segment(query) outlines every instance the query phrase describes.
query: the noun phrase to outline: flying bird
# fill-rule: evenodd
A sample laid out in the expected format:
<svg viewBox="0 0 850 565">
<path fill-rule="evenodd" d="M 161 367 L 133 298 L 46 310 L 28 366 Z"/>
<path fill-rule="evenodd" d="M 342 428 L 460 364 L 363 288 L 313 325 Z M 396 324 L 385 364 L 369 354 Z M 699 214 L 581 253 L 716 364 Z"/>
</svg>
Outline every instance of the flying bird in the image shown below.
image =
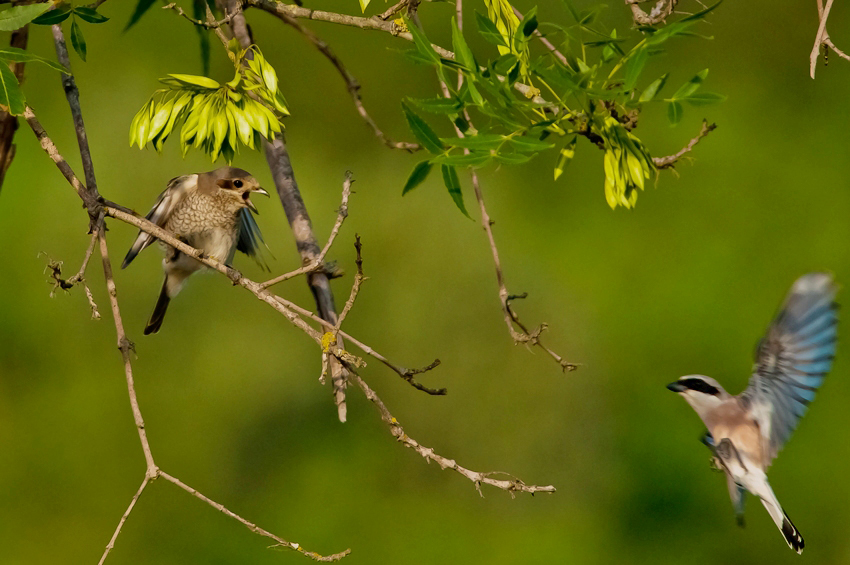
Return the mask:
<svg viewBox="0 0 850 565">
<path fill-rule="evenodd" d="M 837 289 L 830 274 L 812 273 L 803 276 L 794 283 L 779 313 L 758 345 L 753 373 L 747 388 L 739 396 L 731 396 L 715 379 L 701 375 L 686 375 L 666 387 L 680 394 L 697 413 L 708 429 L 702 441 L 712 450 L 714 465 L 725 472 L 729 492 L 739 523 L 743 525 L 744 498 L 747 491 L 759 498 L 790 547 L 801 554 L 805 545 L 804 539 L 783 510 L 767 480 L 766 471 L 797 425 L 829 370 L 836 350 L 837 328 L 837 306 L 834 301 Z"/>
<path fill-rule="evenodd" d="M 259 245 L 264 241 L 251 212 L 259 213 L 250 198 L 252 192 L 269 196 L 255 178 L 245 170 L 227 166 L 210 172 L 185 175 L 173 178 L 145 218 L 174 234 L 178 239 L 229 266 L 237 249 L 253 258 L 264 267 Z M 178 295 L 189 275 L 205 267 L 202 263 L 161 242 L 165 255 L 162 263 L 165 277 L 159 297 L 149 321 L 144 330 L 145 335 L 159 331 L 170 300 Z M 153 236 L 141 230 L 121 265 L 125 269 L 140 252 L 157 239 Z"/>
</svg>

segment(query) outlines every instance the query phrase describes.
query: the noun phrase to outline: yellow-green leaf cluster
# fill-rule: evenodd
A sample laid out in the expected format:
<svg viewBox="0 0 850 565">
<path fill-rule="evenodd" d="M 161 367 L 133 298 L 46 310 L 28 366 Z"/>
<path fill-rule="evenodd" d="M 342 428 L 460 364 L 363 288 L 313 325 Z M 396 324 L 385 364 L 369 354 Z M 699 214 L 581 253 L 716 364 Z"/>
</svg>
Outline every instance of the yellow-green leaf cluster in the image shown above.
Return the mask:
<svg viewBox="0 0 850 565">
<path fill-rule="evenodd" d="M 285 101 L 278 87 L 277 73 L 254 45 L 244 50 L 232 46 L 231 53 L 236 68 L 234 79 L 223 85 L 209 77 L 180 74 L 172 74 L 160 80 L 167 87 L 157 91 L 135 116 L 130 127 L 130 146 L 137 144 L 141 150 L 149 143 L 160 153 L 165 141 L 181 121 L 180 142 L 183 155 L 192 147 L 202 149 L 214 161 L 221 157 L 229 163 L 233 160 L 241 144 L 253 149 L 260 145 L 262 138 L 271 139 L 284 128 L 280 118 L 289 114 Z"/>
<path fill-rule="evenodd" d="M 605 140 L 604 170 L 605 174 L 605 196 L 608 204 L 613 209 L 620 205 L 630 209 L 635 205 L 637 198 L 637 188 L 644 189 L 645 182 L 656 169 L 652 159 L 640 140 L 630 132 L 625 129 L 618 121 L 611 117 L 606 117 L 602 128 L 606 131 Z"/>
</svg>

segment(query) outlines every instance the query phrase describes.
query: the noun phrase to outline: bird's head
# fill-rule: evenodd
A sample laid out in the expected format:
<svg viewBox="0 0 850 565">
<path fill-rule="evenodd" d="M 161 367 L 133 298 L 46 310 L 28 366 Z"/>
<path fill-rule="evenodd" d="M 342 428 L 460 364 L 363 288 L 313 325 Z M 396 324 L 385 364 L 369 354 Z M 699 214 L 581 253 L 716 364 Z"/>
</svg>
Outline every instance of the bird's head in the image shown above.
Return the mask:
<svg viewBox="0 0 850 565">
<path fill-rule="evenodd" d="M 668 389 L 681 395 L 701 417 L 706 412 L 717 406 L 730 396 L 716 380 L 710 377 L 699 375 L 686 375 L 667 385 Z"/>
<path fill-rule="evenodd" d="M 256 179 L 249 173 L 245 170 L 233 167 L 224 167 L 215 171 L 216 180 L 215 184 L 227 194 L 231 195 L 240 207 L 245 207 L 249 208 L 256 213 L 259 213 L 253 202 L 249 199 L 252 193 L 256 193 L 269 196 L 268 192 L 261 187 Z"/>
</svg>

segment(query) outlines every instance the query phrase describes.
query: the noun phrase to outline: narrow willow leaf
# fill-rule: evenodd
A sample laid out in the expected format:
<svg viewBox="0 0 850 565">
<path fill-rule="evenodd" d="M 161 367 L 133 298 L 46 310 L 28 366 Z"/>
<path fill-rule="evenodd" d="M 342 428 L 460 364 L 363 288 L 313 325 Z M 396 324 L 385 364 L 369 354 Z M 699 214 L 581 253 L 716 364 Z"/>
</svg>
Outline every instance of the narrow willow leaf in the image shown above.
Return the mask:
<svg viewBox="0 0 850 565">
<path fill-rule="evenodd" d="M 413 22 L 405 17 L 404 21 L 412 37 L 417 50 L 421 55 L 436 63 L 440 62 L 440 57 L 436 52 L 422 30 Z"/>
<path fill-rule="evenodd" d="M 683 110 L 681 103 L 674 101 L 668 102 L 667 113 L 668 119 L 671 125 L 677 125 L 682 118 Z"/>
<path fill-rule="evenodd" d="M 495 156 L 496 160 L 504 164 L 515 165 L 523 164 L 528 162 L 532 159 L 533 155 L 527 155 L 516 153 L 509 153 L 505 154 L 498 154 Z"/>
<path fill-rule="evenodd" d="M 221 85 L 216 81 L 205 76 L 201 76 L 182 74 L 169 74 L 168 76 L 172 78 L 180 84 L 190 86 L 200 87 L 210 89 L 218 89 Z M 164 82 L 164 79 L 160 79 L 161 82 Z"/>
<path fill-rule="evenodd" d="M 58 63 L 23 50 L 13 47 L 6 47 L 4 46 L 0 48 L 0 59 L 6 63 L 15 62 L 40 62 L 53 69 L 66 74 L 70 72 L 63 66 Z"/>
<path fill-rule="evenodd" d="M 446 165 L 441 165 L 443 179 L 446 187 L 453 201 L 460 211 L 466 216 L 471 219 L 465 207 L 458 177 L 454 166 Z"/>
<path fill-rule="evenodd" d="M 71 26 L 71 40 L 73 48 L 84 62 L 86 61 L 87 49 L 86 43 L 80 27 L 74 19 Z"/>
<path fill-rule="evenodd" d="M 700 87 L 709 72 L 708 68 L 698 73 L 692 78 L 681 86 L 672 96 L 672 100 L 681 100 L 689 97 Z"/>
<path fill-rule="evenodd" d="M 633 89 L 648 59 L 649 54 L 647 48 L 641 48 L 629 58 L 625 65 L 624 76 L 624 89 L 628 91 Z"/>
<path fill-rule="evenodd" d="M 651 83 L 642 93 L 639 98 L 639 102 L 643 103 L 651 101 L 657 96 L 658 92 L 662 89 L 666 82 L 669 73 L 665 73 L 664 75 Z"/>
<path fill-rule="evenodd" d="M 480 167 L 488 163 L 492 160 L 493 156 L 487 153 L 470 152 L 472 153 L 454 155 L 442 154 L 437 156 L 432 159 L 432 163 L 439 164 L 450 165 L 464 167 Z"/>
<path fill-rule="evenodd" d="M 51 25 L 60 23 L 69 17 L 72 12 L 72 7 L 68 4 L 63 2 L 55 6 L 54 9 L 46 12 L 34 19 L 31 23 L 39 25 Z"/>
<path fill-rule="evenodd" d="M 475 60 L 472 52 L 465 40 L 462 33 L 457 24 L 456 18 L 452 17 L 452 43 L 457 60 L 468 69 L 477 74 L 478 66 Z"/>
<path fill-rule="evenodd" d="M 701 92 L 699 93 L 695 93 L 686 98 L 685 101 L 695 106 L 699 106 L 712 104 L 722 102 L 728 97 L 720 94 L 709 92 Z"/>
<path fill-rule="evenodd" d="M 529 137 L 524 136 L 522 137 L 511 137 L 509 140 L 512 145 L 520 152 L 536 152 L 549 149 L 554 147 L 554 144 Z"/>
<path fill-rule="evenodd" d="M 26 107 L 24 95 L 20 88 L 15 75 L 6 64 L 0 64 L 0 103 L 8 108 L 11 115 L 22 115 Z"/>
<path fill-rule="evenodd" d="M 495 24 L 486 17 L 476 11 L 476 20 L 480 35 L 489 42 L 499 46 L 507 47 L 507 44 Z"/>
<path fill-rule="evenodd" d="M 109 18 L 104 16 L 94 9 L 85 6 L 81 6 L 73 9 L 74 14 L 87 22 L 95 24 L 103 23 L 109 20 Z"/>
<path fill-rule="evenodd" d="M 440 98 L 418 99 L 408 99 L 419 108 L 424 111 L 439 114 L 454 114 L 459 113 L 463 106 L 461 102 L 455 98 Z"/>
<path fill-rule="evenodd" d="M 428 176 L 432 168 L 432 162 L 425 160 L 416 165 L 408 178 L 405 184 L 402 192 L 402 196 L 419 186 Z"/>
<path fill-rule="evenodd" d="M 504 136 L 497 134 L 478 134 L 480 135 L 452 138 L 442 138 L 440 139 L 444 144 L 456 147 L 481 150 L 491 150 L 498 149 L 505 140 Z"/>
<path fill-rule="evenodd" d="M 517 29 L 521 30 L 524 37 L 528 38 L 536 31 L 539 25 L 536 15 L 537 9 L 535 6 L 525 14 Z"/>
<path fill-rule="evenodd" d="M 402 102 L 402 108 L 411 130 L 414 135 L 424 147 L 431 153 L 438 154 L 444 151 L 445 147 L 434 131 L 428 126 L 426 122 L 413 112 L 408 105 Z"/>
<path fill-rule="evenodd" d="M 564 170 L 574 157 L 575 155 L 575 149 L 577 140 L 577 136 L 574 136 L 560 151 L 558 160 L 554 172 L 554 180 L 557 181 L 559 177 L 563 174 Z"/>
<path fill-rule="evenodd" d="M 711 12 L 719 6 L 723 2 L 721 0 L 716 3 L 701 11 L 693 14 L 682 19 L 681 22 L 685 22 L 696 21 L 704 18 L 707 14 Z"/>
<path fill-rule="evenodd" d="M 366 12 L 365 11 L 369 4 L 371 0 L 359 0 L 359 2 L 361 9 L 362 12 Z"/>
<path fill-rule="evenodd" d="M 138 0 L 136 7 L 129 21 L 123 30 L 125 31 L 137 23 L 144 14 L 152 7 L 156 0 Z"/>
<path fill-rule="evenodd" d="M 147 133 L 147 138 L 142 140 L 142 145 L 153 140 L 161 131 L 168 121 L 174 106 L 174 100 L 162 101 L 151 120 L 149 129 Z"/>
<path fill-rule="evenodd" d="M 15 6 L 0 12 L 0 31 L 13 31 L 18 29 L 31 22 L 52 6 L 52 2 Z"/>
</svg>

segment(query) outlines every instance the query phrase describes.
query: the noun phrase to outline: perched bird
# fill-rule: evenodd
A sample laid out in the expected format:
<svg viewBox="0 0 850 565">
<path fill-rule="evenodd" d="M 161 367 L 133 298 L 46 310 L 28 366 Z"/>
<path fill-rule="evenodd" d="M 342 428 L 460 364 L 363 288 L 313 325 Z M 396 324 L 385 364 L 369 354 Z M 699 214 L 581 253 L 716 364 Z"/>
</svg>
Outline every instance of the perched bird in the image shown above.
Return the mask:
<svg viewBox="0 0 850 565">
<path fill-rule="evenodd" d="M 707 427 L 703 442 L 712 450 L 714 465 L 725 472 L 730 496 L 738 518 L 739 525 L 743 525 L 744 497 L 747 491 L 758 497 L 792 549 L 801 554 L 805 545 L 803 538 L 782 509 L 767 480 L 766 471 L 795 428 L 830 368 L 836 350 L 837 306 L 834 302 L 836 288 L 830 274 L 812 273 L 801 277 L 794 284 L 779 313 L 758 345 L 753 373 L 746 390 L 738 396 L 732 396 L 714 379 L 700 375 L 684 376 L 666 387 L 680 394 L 697 413 Z"/>
<path fill-rule="evenodd" d="M 173 233 L 178 239 L 212 257 L 229 265 L 236 250 L 242 251 L 264 265 L 259 248 L 263 238 L 251 212 L 259 213 L 250 198 L 251 193 L 269 195 L 247 171 L 232 167 L 222 167 L 211 172 L 186 175 L 173 178 L 145 218 Z M 203 268 L 203 264 L 165 244 L 160 243 L 166 255 L 162 262 L 165 277 L 159 298 L 144 331 L 145 335 L 158 332 L 170 300 L 177 295 L 190 275 Z M 155 237 L 141 230 L 123 262 L 122 268 L 126 268 L 139 252 L 155 241 Z"/>
</svg>

